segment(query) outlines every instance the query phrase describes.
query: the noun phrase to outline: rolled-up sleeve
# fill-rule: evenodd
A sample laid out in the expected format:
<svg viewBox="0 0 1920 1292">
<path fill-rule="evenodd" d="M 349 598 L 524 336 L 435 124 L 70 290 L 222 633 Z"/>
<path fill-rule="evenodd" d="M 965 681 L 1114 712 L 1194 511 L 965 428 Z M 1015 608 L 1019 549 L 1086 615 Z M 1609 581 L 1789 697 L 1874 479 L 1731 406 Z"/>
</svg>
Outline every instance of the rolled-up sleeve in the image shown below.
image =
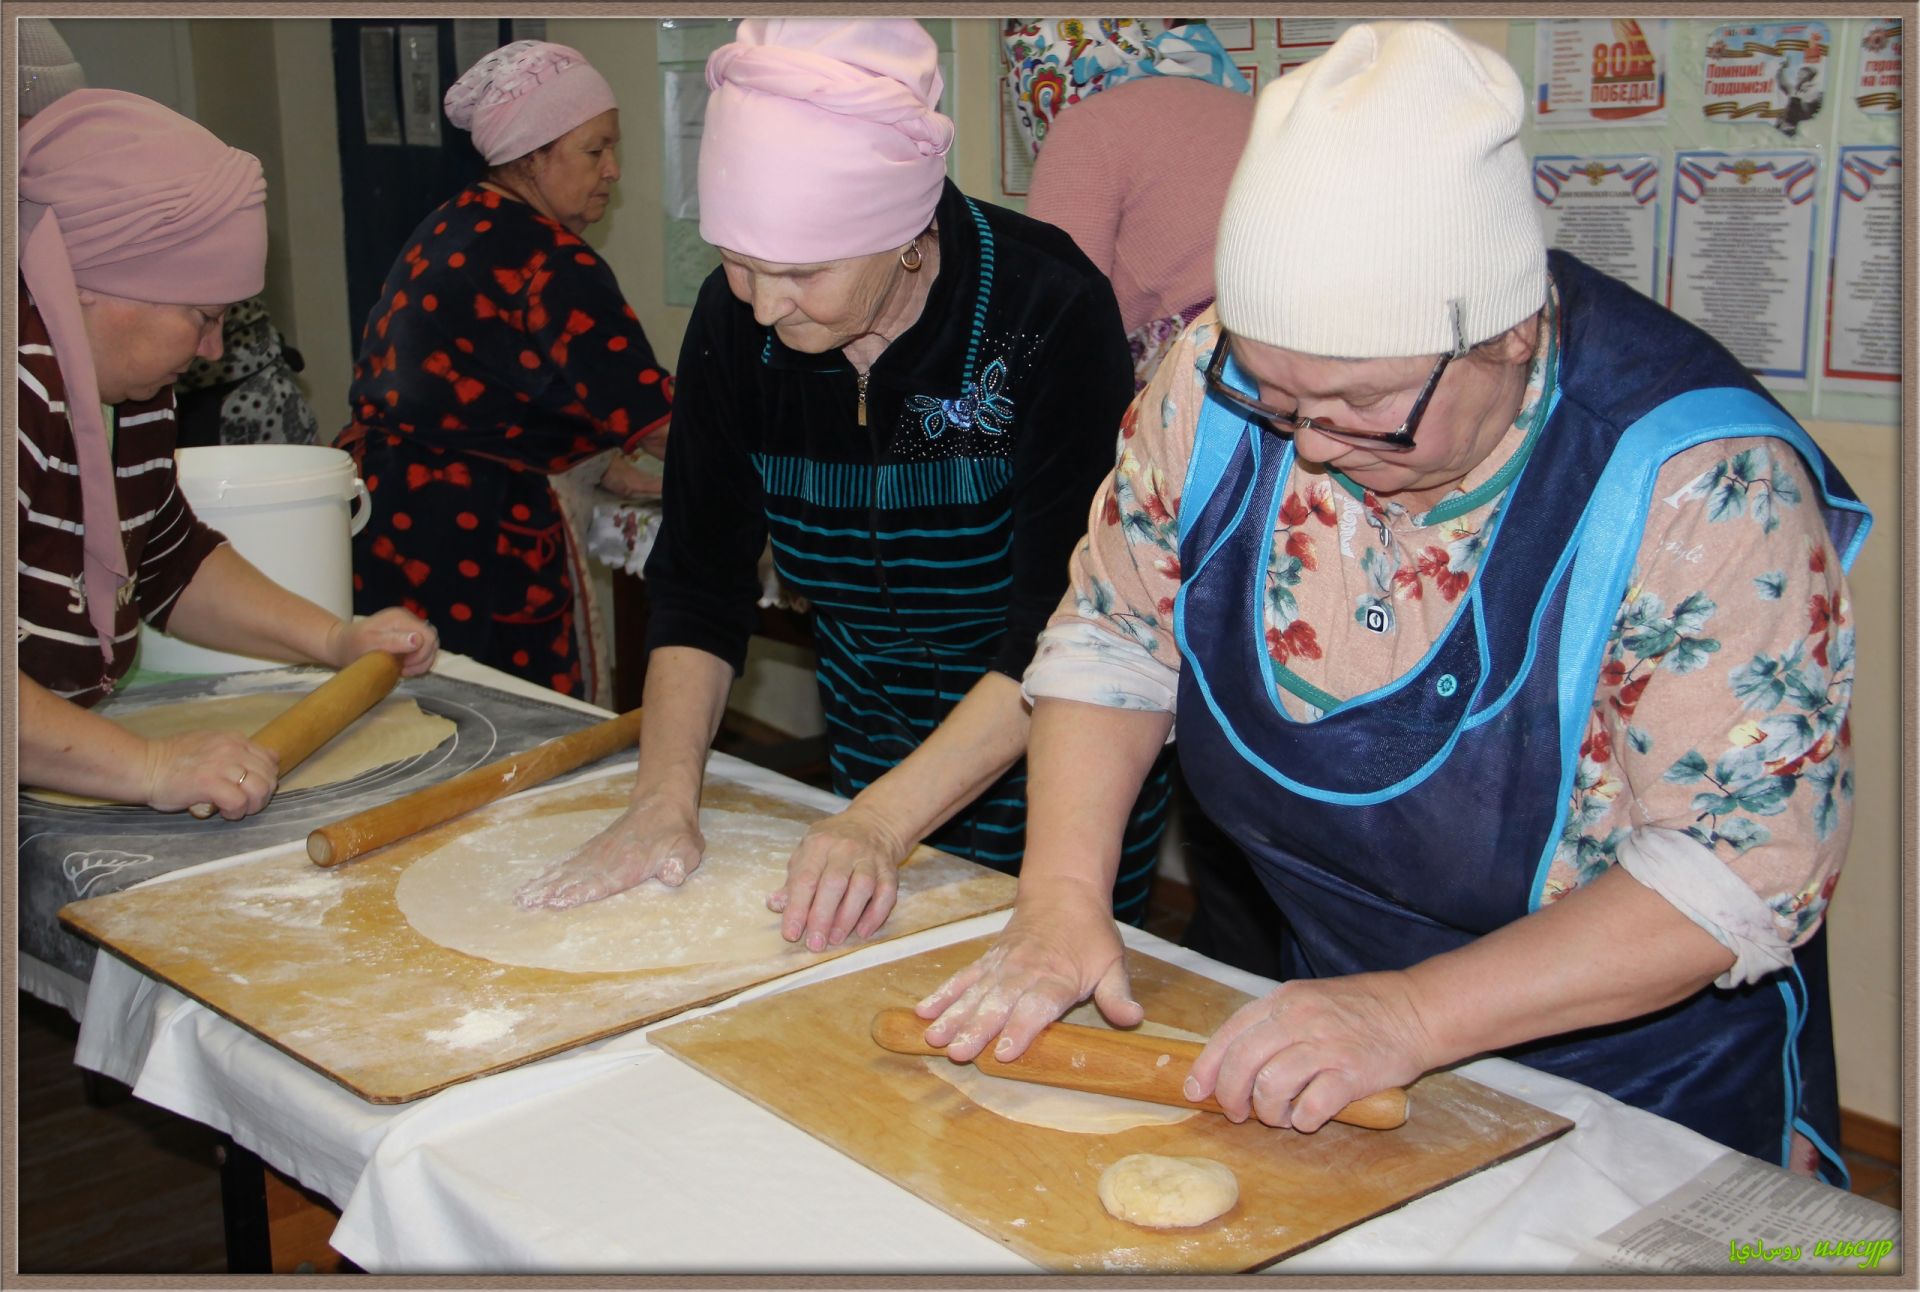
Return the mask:
<svg viewBox="0 0 1920 1292">
<path fill-rule="evenodd" d="M 1174 711 L 1180 661 L 1173 631 L 1173 605 L 1179 589 L 1179 490 L 1184 479 L 1202 398 L 1195 364 L 1204 365 L 1218 331 L 1211 310 L 1199 317 L 1180 339 L 1122 418 L 1118 460 L 1096 493 L 1069 566 L 1070 586 L 1043 633 L 1022 687 L 1030 700 L 1045 696 L 1131 709 Z"/>
<path fill-rule="evenodd" d="M 1015 453 L 1010 597 L 1005 634 L 989 667 L 1017 680 L 1032 661 L 1036 640 L 1060 600 L 1066 563 L 1083 526 L 1086 507 L 1113 463 L 1113 441 L 1132 388 L 1131 358 L 1111 290 L 1103 280 L 1084 288 L 1067 304 L 1049 332 L 1039 366 L 1054 376 L 1035 391 Z"/>
</svg>

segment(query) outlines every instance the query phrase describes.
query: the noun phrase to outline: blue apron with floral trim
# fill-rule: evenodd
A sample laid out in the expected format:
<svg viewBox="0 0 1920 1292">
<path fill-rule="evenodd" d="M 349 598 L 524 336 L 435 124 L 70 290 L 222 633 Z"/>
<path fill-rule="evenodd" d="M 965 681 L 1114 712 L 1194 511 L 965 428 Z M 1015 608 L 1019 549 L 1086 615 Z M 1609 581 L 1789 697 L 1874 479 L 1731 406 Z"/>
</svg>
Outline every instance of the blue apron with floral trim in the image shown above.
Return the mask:
<svg viewBox="0 0 1920 1292">
<path fill-rule="evenodd" d="M 1427 655 L 1403 676 L 1301 723 L 1282 710 L 1268 665 L 1262 604 L 1267 557 L 1293 462 L 1292 447 L 1209 400 L 1184 491 L 1176 633 L 1183 659 L 1176 730 L 1181 766 L 1207 814 L 1242 845 L 1279 908 L 1288 977 L 1317 977 L 1402 968 L 1463 945 L 1536 909 L 1561 832 L 1606 641 L 1632 570 L 1654 481 L 1669 456 L 1709 439 L 1760 436 L 1783 439 L 1801 455 L 1821 488 L 1824 517 L 1844 566 L 1850 566 L 1871 519 L 1824 454 L 1717 343 L 1632 290 L 1556 251 L 1549 263 L 1561 297 L 1562 353 L 1544 428 L 1487 532 L 1488 547 L 1473 585 Z M 1797 950 L 1795 967 L 1738 990 L 1707 989 L 1652 1016 L 1521 1046 L 1507 1055 L 1672 1119 L 1745 1153 L 1784 1163 L 1794 1129 L 1808 1134 L 1835 1168 L 1838 1118 L 1822 936 Z"/>
</svg>

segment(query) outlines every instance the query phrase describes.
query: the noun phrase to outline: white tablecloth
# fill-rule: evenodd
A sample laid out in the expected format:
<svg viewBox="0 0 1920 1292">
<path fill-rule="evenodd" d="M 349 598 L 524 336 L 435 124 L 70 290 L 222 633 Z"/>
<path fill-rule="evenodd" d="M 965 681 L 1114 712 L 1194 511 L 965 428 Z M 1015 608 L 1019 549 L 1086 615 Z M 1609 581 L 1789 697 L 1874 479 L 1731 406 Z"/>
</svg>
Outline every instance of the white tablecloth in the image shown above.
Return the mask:
<svg viewBox="0 0 1920 1292">
<path fill-rule="evenodd" d="M 132 1085 L 137 1096 L 218 1129 L 344 1208 L 333 1244 L 362 1268 L 380 1272 L 947 1273 L 1031 1272 L 1021 1257 L 659 1050 L 638 1030 L 401 1106 L 371 1105 L 233 1024 L 111 956 L 100 957 L 91 986 L 75 1061 Z M 1557 1077 L 1494 1058 L 1461 1069 L 1476 1080 L 1573 1119 L 1577 1127 L 1562 1138 L 1343 1233 L 1275 1268 L 1289 1272 L 1564 1272 L 1588 1240 L 1689 1180 L 1727 1151 L 1694 1132 Z M 883 943 L 680 1017 L 690 1017 L 998 929 L 1003 912 Z M 1271 983 L 1128 928 L 1128 944 L 1256 995 Z M 710 772 L 800 801 L 831 806 L 833 797 L 718 754 Z M 513 690 L 526 685 L 455 656 L 444 671 Z"/>
</svg>

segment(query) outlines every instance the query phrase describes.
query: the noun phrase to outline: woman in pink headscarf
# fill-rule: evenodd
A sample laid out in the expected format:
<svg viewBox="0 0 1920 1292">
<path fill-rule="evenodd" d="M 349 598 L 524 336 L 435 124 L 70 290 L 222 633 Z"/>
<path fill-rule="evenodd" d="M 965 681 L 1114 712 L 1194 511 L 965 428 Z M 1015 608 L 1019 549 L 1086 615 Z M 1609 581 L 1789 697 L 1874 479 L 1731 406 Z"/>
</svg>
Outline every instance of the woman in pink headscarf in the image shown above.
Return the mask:
<svg viewBox="0 0 1920 1292">
<path fill-rule="evenodd" d="M 19 649 L 20 777 L 27 784 L 173 810 L 208 801 L 233 820 L 264 807 L 277 783 L 276 755 L 240 736 L 205 732 L 149 741 L 90 711 L 131 667 L 141 620 L 211 649 L 341 667 L 374 648 L 399 655 L 409 676 L 431 667 L 438 639 L 429 625 L 397 608 L 349 623 L 270 581 L 195 517 L 174 483 L 173 381 L 197 357 L 218 358 L 224 310 L 264 286 L 265 186 L 258 161 L 159 104 L 119 91 L 81 89 L 38 113 L 20 132 L 19 461 Z"/>
<path fill-rule="evenodd" d="M 613 450 L 602 484 L 624 493 L 637 478 L 621 455 L 642 445 L 663 451 L 672 389 L 608 264 L 579 235 L 605 214 L 619 172 L 619 113 L 607 82 L 576 50 L 549 42 L 516 41 L 483 57 L 448 90 L 444 106 L 452 124 L 468 131 L 490 170 L 426 216 L 407 239 L 366 322 L 350 395 L 353 420 L 337 442 L 352 451 L 374 502 L 372 519 L 354 539 L 355 606 L 398 602 L 441 625 L 449 648 L 565 694 L 589 697 L 597 668 L 579 647 L 593 640 L 585 562 L 549 478 Z"/>
<path fill-rule="evenodd" d="M 677 885 L 699 865 L 704 845 L 696 815 L 706 751 L 755 620 L 756 558 L 770 537 L 782 584 L 811 602 L 835 790 L 853 802 L 808 831 L 769 906 L 784 913 L 783 934 L 815 951 L 877 930 L 895 906 L 898 864 L 920 840 L 1006 871 L 1016 870 L 1024 848 L 1026 715 L 1018 680 L 1065 585 L 1065 567 L 1132 389 L 1129 352 L 1111 286 L 1062 231 L 965 197 L 945 176 L 954 126 L 937 108 L 942 84 L 933 40 L 912 20 L 743 21 L 736 40 L 712 55 L 699 178 L 702 235 L 724 260 L 699 294 L 680 359 L 674 455 L 667 462 L 664 523 L 645 571 L 652 605 L 645 730 L 630 813 L 522 892 L 523 903 L 571 906 L 655 878 Z M 1119 917 L 1141 918 L 1165 806 L 1164 778 L 1144 790 L 1120 842 L 1129 860 L 1113 891 Z"/>
</svg>

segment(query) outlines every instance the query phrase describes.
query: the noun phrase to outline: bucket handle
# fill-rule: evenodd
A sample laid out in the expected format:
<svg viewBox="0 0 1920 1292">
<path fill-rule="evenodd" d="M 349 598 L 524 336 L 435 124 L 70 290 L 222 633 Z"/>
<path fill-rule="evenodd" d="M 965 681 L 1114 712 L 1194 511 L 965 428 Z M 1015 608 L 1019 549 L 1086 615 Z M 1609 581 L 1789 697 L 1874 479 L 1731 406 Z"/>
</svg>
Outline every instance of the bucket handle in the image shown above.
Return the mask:
<svg viewBox="0 0 1920 1292">
<path fill-rule="evenodd" d="M 370 495 L 362 479 L 356 475 L 353 481 L 353 496 L 350 502 L 350 536 L 359 534 L 371 518 L 372 510 Z"/>
</svg>

